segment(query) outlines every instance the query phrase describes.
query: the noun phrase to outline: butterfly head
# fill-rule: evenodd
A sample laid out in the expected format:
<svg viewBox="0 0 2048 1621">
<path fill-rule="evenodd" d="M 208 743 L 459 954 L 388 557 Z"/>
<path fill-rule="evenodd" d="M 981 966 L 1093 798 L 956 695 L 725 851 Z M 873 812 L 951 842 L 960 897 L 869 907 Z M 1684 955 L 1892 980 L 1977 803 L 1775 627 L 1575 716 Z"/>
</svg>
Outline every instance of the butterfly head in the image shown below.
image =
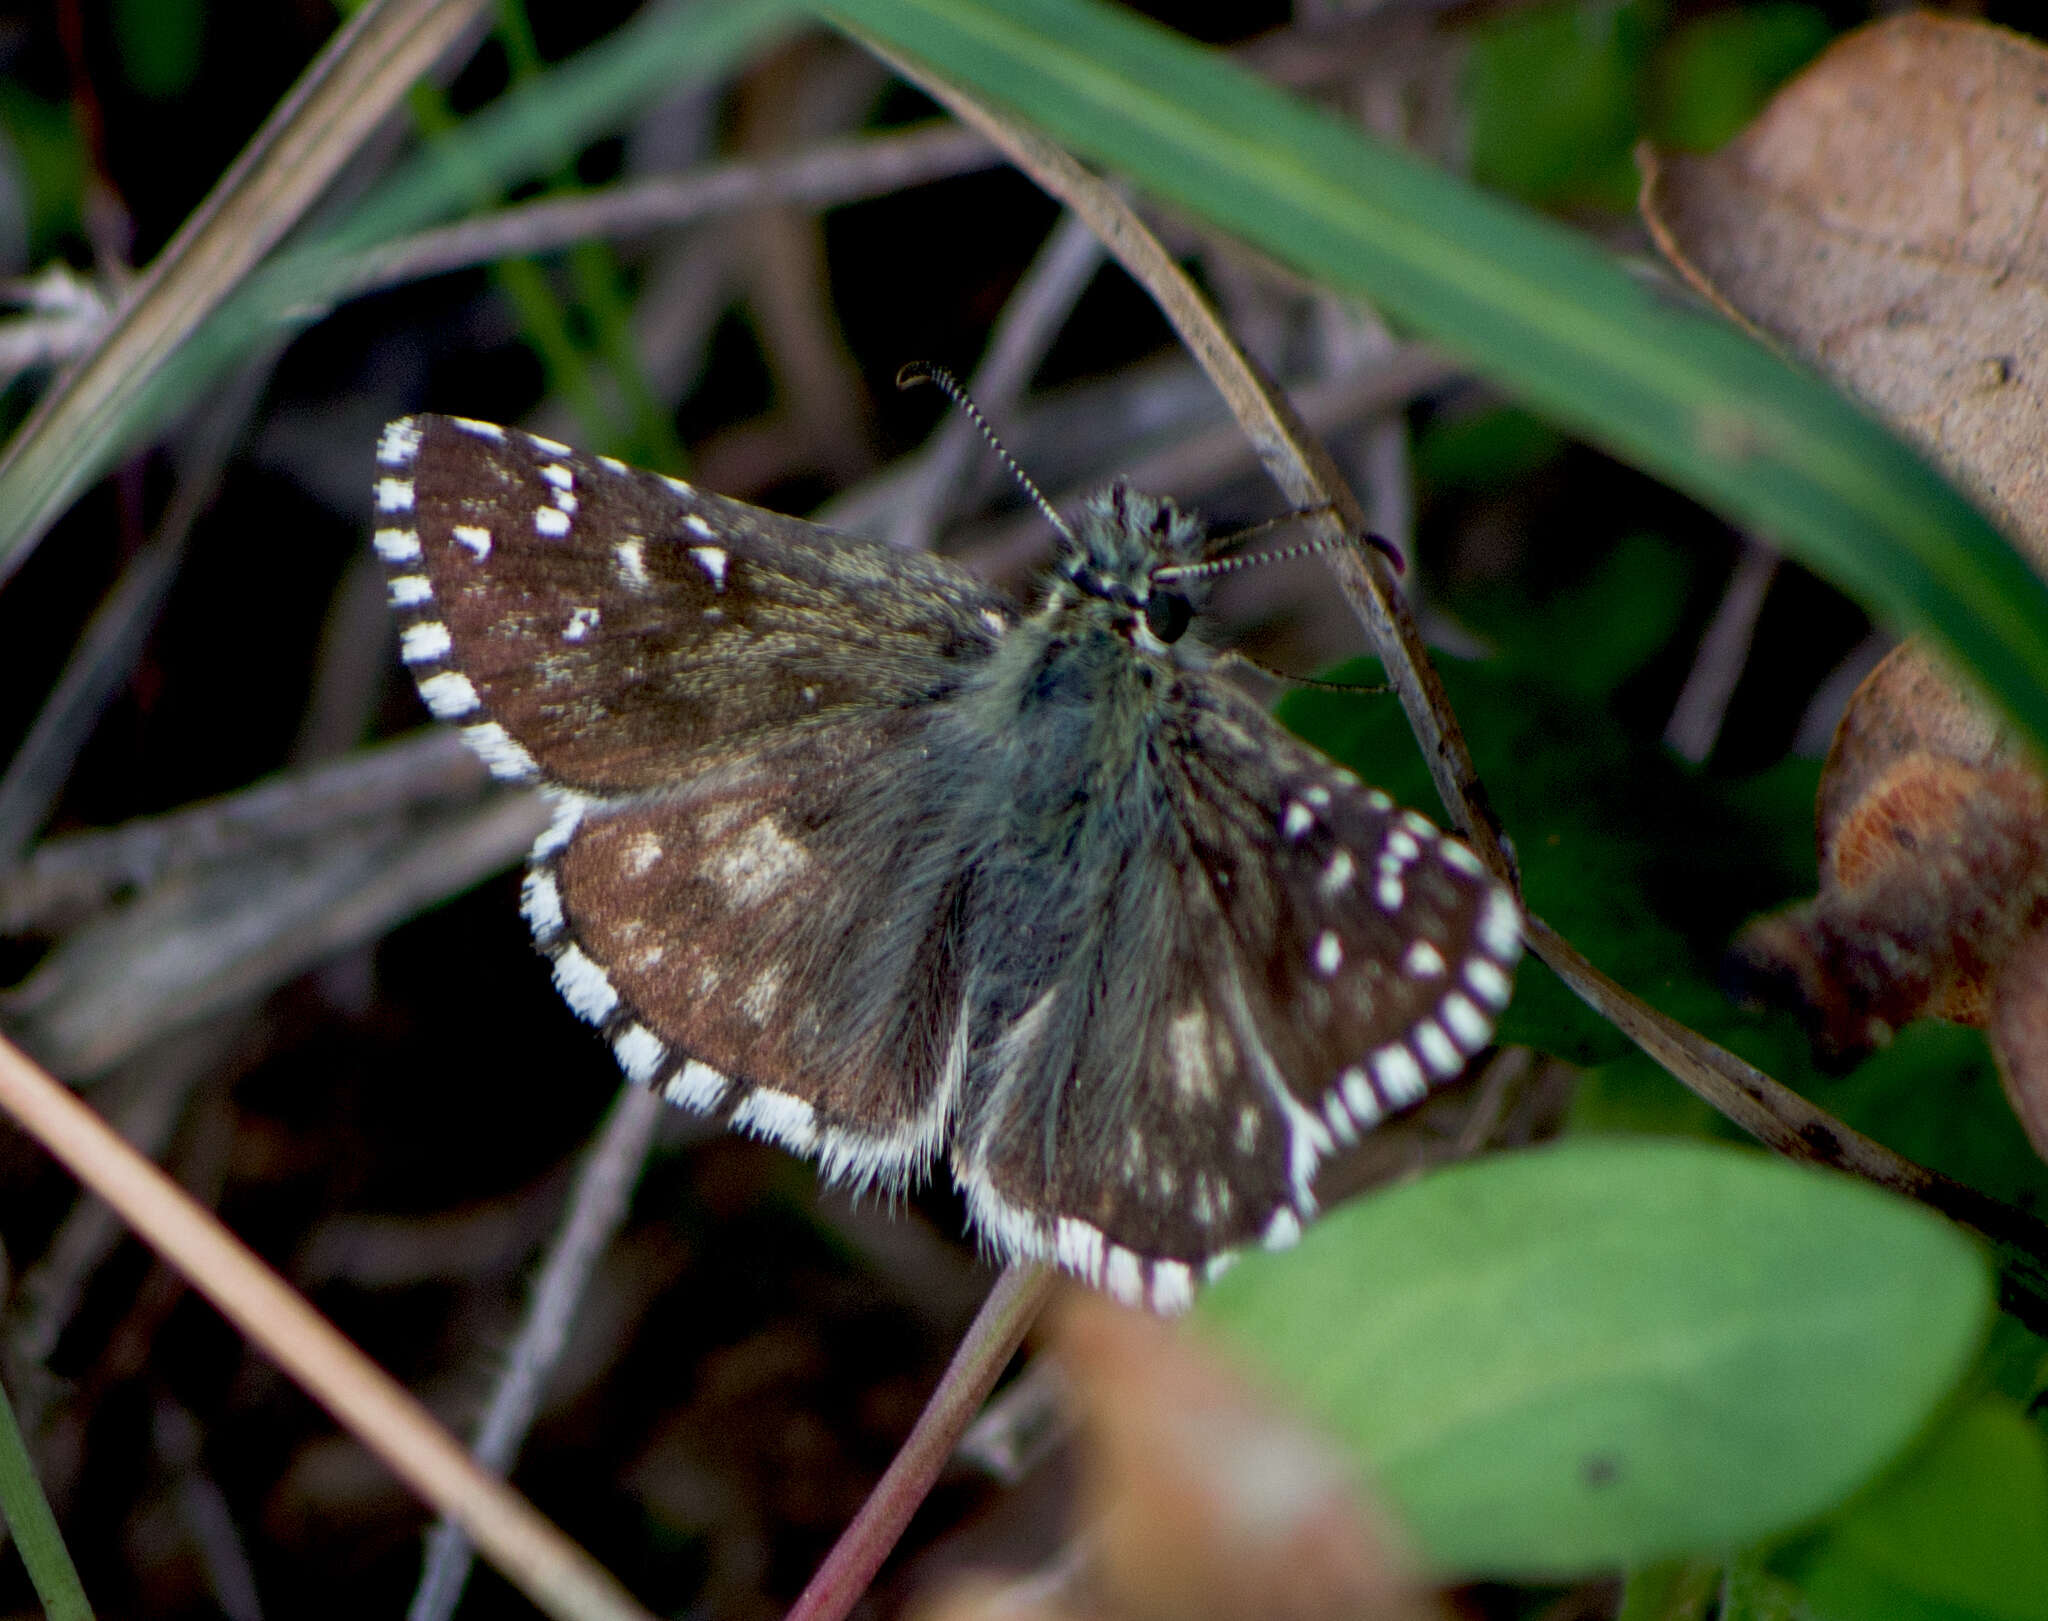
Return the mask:
<svg viewBox="0 0 2048 1621">
<path fill-rule="evenodd" d="M 1159 570 L 1196 562 L 1202 555 L 1204 532 L 1200 520 L 1178 508 L 1170 499 L 1134 491 L 1122 479 L 1087 500 L 1062 548 L 1057 571 L 1104 612 L 1118 632 L 1147 651 L 1161 652 L 1184 636 L 1207 594 L 1199 583 L 1156 579 Z"/>
</svg>

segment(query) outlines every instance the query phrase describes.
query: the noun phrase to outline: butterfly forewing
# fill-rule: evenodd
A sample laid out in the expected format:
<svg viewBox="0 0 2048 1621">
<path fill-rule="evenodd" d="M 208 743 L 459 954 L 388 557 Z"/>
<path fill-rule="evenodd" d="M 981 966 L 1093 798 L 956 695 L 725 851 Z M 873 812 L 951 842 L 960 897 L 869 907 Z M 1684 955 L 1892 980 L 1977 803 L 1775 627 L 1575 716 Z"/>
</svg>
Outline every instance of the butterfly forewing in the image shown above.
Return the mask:
<svg viewBox="0 0 2048 1621">
<path fill-rule="evenodd" d="M 1245 1242 L 1287 1243 L 1313 1213 L 1320 1162 L 1451 1075 L 1488 1042 L 1521 944 L 1516 906 L 1466 850 L 1286 734 L 1232 686 L 1116 620 L 1132 606 L 1108 584 L 1058 591 L 1030 618 L 944 560 L 898 553 L 495 425 L 425 415 L 392 424 L 378 446 L 377 534 L 407 661 L 433 713 L 453 722 L 500 775 L 549 787 L 559 814 L 535 848 L 523 908 L 570 1006 L 602 1029 L 627 1074 L 678 1102 L 815 1156 L 829 1177 L 895 1191 L 945 1153 L 981 1233 L 1000 1256 L 1047 1258 L 1129 1300 L 1184 1307 L 1203 1268 Z M 1144 560 L 1156 540 L 1135 524 L 1106 557 Z"/>
<path fill-rule="evenodd" d="M 391 596 L 402 623 L 402 652 L 435 714 L 463 725 L 501 775 L 544 779 L 590 793 L 666 787 L 704 756 L 743 755 L 761 735 L 859 710 L 927 702 L 949 689 L 963 656 L 984 651 L 999 633 L 1008 604 L 961 573 L 765 511 L 514 430 L 449 417 L 421 416 L 391 425 L 380 446 L 377 549 L 391 570 Z"/>
</svg>

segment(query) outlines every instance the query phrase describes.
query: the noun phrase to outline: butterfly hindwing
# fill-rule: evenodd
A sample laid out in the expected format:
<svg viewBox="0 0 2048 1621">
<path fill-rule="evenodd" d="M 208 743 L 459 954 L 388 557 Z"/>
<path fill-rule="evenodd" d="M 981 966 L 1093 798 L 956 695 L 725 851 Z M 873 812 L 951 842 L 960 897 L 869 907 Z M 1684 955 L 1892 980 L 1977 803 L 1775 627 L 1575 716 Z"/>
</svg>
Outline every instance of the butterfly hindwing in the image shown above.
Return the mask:
<svg viewBox="0 0 2048 1621">
<path fill-rule="evenodd" d="M 1184 1303 L 1206 1259 L 1248 1243 L 1288 1244 L 1316 1210 L 1313 1181 L 1320 1162 L 1450 1077 L 1487 1044 L 1522 947 L 1516 906 L 1468 850 L 1294 739 L 1220 680 L 1190 672 L 1164 701 L 1152 743 L 1120 786 L 1127 800 L 1067 844 L 1125 837 L 1111 858 L 1091 862 L 1092 891 L 1071 899 L 1071 914 L 1089 920 L 1065 958 L 1017 987 L 985 986 L 974 1000 L 1012 1014 L 973 1051 L 954 1151 L 955 1171 L 981 1224 L 1020 1252 L 1044 1255 L 1121 1294 L 1168 1309 Z M 1052 858 L 1034 852 L 1018 870 L 1058 870 Z"/>
<path fill-rule="evenodd" d="M 952 940 L 957 873 L 919 858 L 930 830 L 881 802 L 871 786 L 918 768 L 923 717 L 911 709 L 819 725 L 765 746 L 747 761 L 705 773 L 677 792 L 612 801 L 569 800 L 526 879 L 525 910 L 566 998 L 605 1032 L 627 1073 L 677 1102 L 817 1157 L 830 1178 L 894 1190 L 925 1171 L 941 1149 L 964 1066 L 965 1006 Z"/>
<path fill-rule="evenodd" d="M 744 753 L 763 735 L 856 711 L 926 702 L 949 688 L 960 660 L 983 653 L 1015 609 L 954 566 L 895 552 L 508 428 L 425 414 L 391 424 L 379 445 L 377 546 L 401 626 L 401 650 L 434 714 L 457 724 L 501 776 L 552 782 L 587 793 L 623 793 L 671 783 L 680 765 Z"/>
</svg>

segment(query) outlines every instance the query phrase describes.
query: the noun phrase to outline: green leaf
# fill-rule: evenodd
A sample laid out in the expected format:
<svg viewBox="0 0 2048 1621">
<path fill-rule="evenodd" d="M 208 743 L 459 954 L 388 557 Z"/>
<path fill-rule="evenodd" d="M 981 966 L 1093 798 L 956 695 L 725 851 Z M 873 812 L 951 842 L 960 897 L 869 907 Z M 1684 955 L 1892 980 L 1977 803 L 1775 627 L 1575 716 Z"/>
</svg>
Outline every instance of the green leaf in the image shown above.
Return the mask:
<svg viewBox="0 0 2048 1621">
<path fill-rule="evenodd" d="M 1466 89 L 1470 109 L 1472 174 L 1478 181 L 1539 205 L 1593 205 L 1620 211 L 1632 205 L 1636 186 L 1631 151 L 1640 133 L 1644 83 L 1664 6 L 1657 0 L 1569 0 L 1511 10 L 1475 30 Z"/>
<path fill-rule="evenodd" d="M 1252 1255 L 1204 1295 L 1196 1320 L 1332 1431 L 1392 1502 L 1440 1575 L 1562 1577 L 1714 1549 L 1781 1533 L 1833 1507 L 1901 1451 L 1965 1372 L 1992 1310 L 1985 1266 L 1968 1239 L 1935 1216 L 1857 1183 L 1734 1148 L 1677 1142 L 1582 1140 L 1459 1166 L 1329 1214 L 1288 1255 Z"/>
<path fill-rule="evenodd" d="M 1792 1556 L 1773 1562 L 1797 1587 L 1816 1616 L 1840 1621 L 2048 1621 L 2048 1454 L 2039 1431 L 2013 1402 L 1985 1396 L 1957 1411 L 1938 1431 Z"/>
<path fill-rule="evenodd" d="M 1934 631 L 2036 740 L 2048 745 L 2048 586 L 1919 458 L 1839 394 L 1719 321 L 1637 282 L 1589 242 L 1387 147 L 1160 27 L 1089 0 L 840 0 L 827 11 L 906 51 L 1200 217 L 1240 235 L 1326 286 L 1367 295 L 1391 316 L 1455 350 L 1533 406 L 1773 538 L 1895 623 Z"/>
<path fill-rule="evenodd" d="M 201 0 L 115 0 L 109 20 L 129 83 L 151 100 L 169 100 L 188 92 L 197 76 L 204 51 L 205 13 Z"/>
<path fill-rule="evenodd" d="M 1712 13 L 1689 22 L 1660 52 L 1656 70 L 1655 136 L 1661 144 L 1693 150 L 1711 150 L 1733 137 L 1757 114 L 1773 92 L 1828 44 L 1831 32 L 1826 16 L 1812 5 L 1773 3 Z"/>
<path fill-rule="evenodd" d="M 15 1541 L 48 1621 L 91 1621 L 92 1612 L 75 1567 L 35 1471 L 9 1397 L 0 1390 L 0 1515 Z"/>
</svg>

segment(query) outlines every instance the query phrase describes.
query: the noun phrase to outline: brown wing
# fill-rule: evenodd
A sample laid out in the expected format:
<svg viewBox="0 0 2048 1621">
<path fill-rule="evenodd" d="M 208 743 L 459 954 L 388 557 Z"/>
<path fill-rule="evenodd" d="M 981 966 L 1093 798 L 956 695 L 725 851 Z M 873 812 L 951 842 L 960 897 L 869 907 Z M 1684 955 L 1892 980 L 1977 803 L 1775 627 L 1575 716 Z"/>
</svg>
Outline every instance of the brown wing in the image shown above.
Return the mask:
<svg viewBox="0 0 2048 1621">
<path fill-rule="evenodd" d="M 515 780 L 546 779 L 587 794 L 655 788 L 718 757 L 739 757 L 765 732 L 929 700 L 957 682 L 961 661 L 981 658 L 1016 610 L 952 564 L 854 539 L 508 428 L 425 414 L 391 424 L 380 441 L 376 549 L 386 565 L 405 658 L 434 714 L 456 722 L 496 771 Z"/>
</svg>

